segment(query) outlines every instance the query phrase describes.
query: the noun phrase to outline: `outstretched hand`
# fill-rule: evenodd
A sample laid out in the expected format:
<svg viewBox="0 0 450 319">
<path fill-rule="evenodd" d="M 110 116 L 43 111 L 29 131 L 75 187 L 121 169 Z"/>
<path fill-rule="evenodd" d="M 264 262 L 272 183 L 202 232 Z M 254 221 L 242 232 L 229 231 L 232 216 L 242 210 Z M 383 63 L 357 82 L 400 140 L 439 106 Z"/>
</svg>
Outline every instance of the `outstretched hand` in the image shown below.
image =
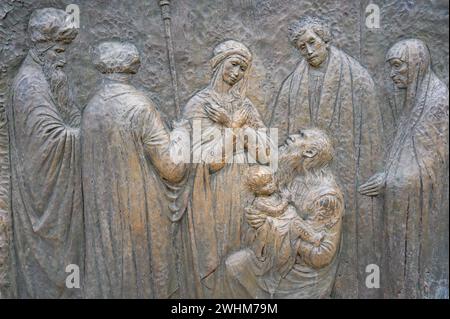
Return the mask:
<svg viewBox="0 0 450 319">
<path fill-rule="evenodd" d="M 359 190 L 360 194 L 367 196 L 376 196 L 380 194 L 384 188 L 385 184 L 385 173 L 378 173 L 374 175 L 368 180 L 368 181 L 359 187 Z"/>
</svg>

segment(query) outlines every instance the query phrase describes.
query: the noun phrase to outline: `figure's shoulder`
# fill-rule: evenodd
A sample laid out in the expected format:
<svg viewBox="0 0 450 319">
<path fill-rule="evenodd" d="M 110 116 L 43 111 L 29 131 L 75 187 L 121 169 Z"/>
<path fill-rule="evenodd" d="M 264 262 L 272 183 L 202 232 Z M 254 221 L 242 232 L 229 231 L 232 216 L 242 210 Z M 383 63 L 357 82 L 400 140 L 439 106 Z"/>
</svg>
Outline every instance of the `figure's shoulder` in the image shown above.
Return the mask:
<svg viewBox="0 0 450 319">
<path fill-rule="evenodd" d="M 16 111 L 22 110 L 22 111 L 30 109 L 26 106 L 35 105 L 48 106 L 53 103 L 50 97 L 50 87 L 41 69 L 38 67 L 24 63 L 21 67 L 13 80 L 10 93 L 12 104 Z"/>
<path fill-rule="evenodd" d="M 150 97 L 148 92 L 143 89 L 127 83 L 113 83 L 115 84 L 110 84 L 103 87 L 103 95 L 108 96 L 117 97 L 122 99 L 128 104 L 132 104 L 138 106 L 145 107 L 149 106 L 154 107 L 155 105 L 153 101 Z"/>
<path fill-rule="evenodd" d="M 295 66 L 285 78 L 282 83 L 282 88 L 285 87 L 289 87 L 291 84 L 292 79 L 296 76 L 300 76 L 308 70 L 308 65 L 306 61 L 302 58 L 303 59 L 299 60 Z"/>
<path fill-rule="evenodd" d="M 359 79 L 364 78 L 368 80 L 372 83 L 373 81 L 371 76 L 368 70 L 356 59 L 349 54 L 342 50 L 337 48 L 333 47 L 333 51 L 334 49 L 337 55 L 338 53 L 341 57 L 341 61 L 344 61 L 344 63 L 348 64 L 349 67 L 354 77 Z"/>
<path fill-rule="evenodd" d="M 188 102 L 184 105 L 182 113 L 183 113 L 183 118 L 192 118 L 202 113 L 202 106 L 203 104 L 209 102 L 207 101 L 211 99 L 211 93 L 209 88 L 205 88 L 195 93 L 189 98 Z"/>
<path fill-rule="evenodd" d="M 343 195 L 341 191 L 336 184 L 332 183 L 324 183 L 313 190 L 314 197 L 313 195 L 312 201 L 315 206 L 319 206 L 324 209 L 331 210 L 342 210 L 344 206 L 344 199 Z"/>
<path fill-rule="evenodd" d="M 204 88 L 199 91 L 195 92 L 189 99 L 186 105 L 193 105 L 208 101 L 211 97 L 212 96 L 211 89 L 209 88 Z"/>
<path fill-rule="evenodd" d="M 447 86 L 433 71 L 431 75 L 433 83 L 432 88 L 432 92 L 429 93 L 431 93 L 433 97 L 437 98 L 442 101 L 448 105 L 449 101 L 449 91 Z"/>
<path fill-rule="evenodd" d="M 104 104 L 104 97 L 103 93 L 105 92 L 105 88 L 104 85 L 98 85 L 90 95 L 85 107 L 84 106 L 83 112 L 83 116 L 86 117 L 90 112 L 98 110 L 98 106 Z"/>
<path fill-rule="evenodd" d="M 14 78 L 12 87 L 15 90 L 23 88 L 28 92 L 32 91 L 33 88 L 39 90 L 39 91 L 48 89 L 48 84 L 42 71 L 37 65 L 30 63 L 26 60 L 25 60 Z"/>
</svg>

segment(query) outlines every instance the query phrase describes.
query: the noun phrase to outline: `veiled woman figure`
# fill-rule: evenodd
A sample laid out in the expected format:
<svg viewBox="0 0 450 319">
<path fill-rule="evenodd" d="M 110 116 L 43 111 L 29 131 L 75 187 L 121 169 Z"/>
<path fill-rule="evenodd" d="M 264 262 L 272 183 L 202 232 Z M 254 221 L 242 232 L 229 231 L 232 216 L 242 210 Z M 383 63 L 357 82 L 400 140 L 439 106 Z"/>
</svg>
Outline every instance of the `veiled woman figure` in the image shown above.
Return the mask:
<svg viewBox="0 0 450 319">
<path fill-rule="evenodd" d="M 394 140 L 387 157 L 385 171 L 375 175 L 365 184 L 360 187 L 360 192 L 365 195 L 378 196 L 384 188 L 385 242 L 384 282 L 386 297 L 393 298 L 448 298 L 448 234 L 449 230 L 448 207 L 448 89 L 432 70 L 429 50 L 425 43 L 415 38 L 396 43 L 388 52 L 386 59 L 390 66 L 390 75 L 397 89 L 405 91 L 405 98 Z"/>
<path fill-rule="evenodd" d="M 245 190 L 243 177 L 248 166 L 250 153 L 246 147 L 237 147 L 244 140 L 238 133 L 240 129 L 253 128 L 253 138 L 258 134 L 255 129 L 265 128 L 259 113 L 250 100 L 246 97 L 247 77 L 252 61 L 252 55 L 249 49 L 240 42 L 229 40 L 218 45 L 214 50 L 214 56 L 210 61 L 213 72 L 212 80 L 208 86 L 193 96 L 186 105 L 183 111 L 183 118 L 189 121 L 193 130 L 193 165 L 190 178 L 191 195 L 188 202 L 183 221 L 182 230 L 185 264 L 184 270 L 185 288 L 182 294 L 189 298 L 212 298 L 220 296 L 220 282 L 223 276 L 222 270 L 218 270 L 226 255 L 240 248 L 243 220 L 243 210 L 251 195 Z M 201 139 L 194 136 L 201 131 Z M 258 154 L 259 160 L 263 162 L 262 154 Z"/>
</svg>

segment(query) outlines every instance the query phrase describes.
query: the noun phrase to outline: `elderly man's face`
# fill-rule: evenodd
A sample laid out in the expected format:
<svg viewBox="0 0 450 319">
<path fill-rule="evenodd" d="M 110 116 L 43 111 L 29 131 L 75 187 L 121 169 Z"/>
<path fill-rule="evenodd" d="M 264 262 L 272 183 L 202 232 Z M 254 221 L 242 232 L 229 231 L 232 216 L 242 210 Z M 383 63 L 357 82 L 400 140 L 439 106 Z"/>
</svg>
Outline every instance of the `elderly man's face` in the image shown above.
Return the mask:
<svg viewBox="0 0 450 319">
<path fill-rule="evenodd" d="M 300 131 L 299 134 L 293 134 L 289 135 L 287 139 L 283 145 L 279 147 L 280 161 L 287 161 L 296 166 L 300 163 L 303 156 L 302 154 L 308 145 L 308 141 L 309 137 L 305 135 L 304 131 Z"/>
<path fill-rule="evenodd" d="M 288 150 L 295 151 L 294 153 L 302 154 L 303 151 L 308 148 L 308 144 L 310 144 L 310 138 L 311 138 L 308 133 L 308 130 L 300 130 L 298 134 L 293 134 L 289 135 L 284 145 L 283 146 Z"/>
<path fill-rule="evenodd" d="M 394 58 L 390 60 L 389 59 L 390 69 L 391 67 L 390 76 L 395 85 L 400 89 L 406 89 L 408 86 L 408 64 L 405 62 L 397 58 Z"/>
<path fill-rule="evenodd" d="M 53 46 L 48 49 L 44 52 L 43 51 L 42 57 L 44 61 L 47 65 L 51 65 L 54 69 L 62 68 L 65 66 L 66 62 L 66 55 L 65 53 L 66 45 L 58 42 Z"/>
<path fill-rule="evenodd" d="M 322 152 L 329 146 L 326 144 L 320 144 L 320 142 L 327 143 L 324 138 L 323 132 L 315 129 L 303 129 L 298 132 L 298 134 L 290 134 L 284 145 L 279 148 L 280 157 L 283 161 L 287 161 L 297 168 L 311 168 L 318 164 L 320 164 L 328 160 L 322 157 Z"/>
<path fill-rule="evenodd" d="M 327 59 L 328 53 L 328 46 L 312 29 L 308 29 L 300 36 L 297 42 L 297 47 L 301 54 L 309 64 L 313 67 L 318 67 Z"/>
</svg>

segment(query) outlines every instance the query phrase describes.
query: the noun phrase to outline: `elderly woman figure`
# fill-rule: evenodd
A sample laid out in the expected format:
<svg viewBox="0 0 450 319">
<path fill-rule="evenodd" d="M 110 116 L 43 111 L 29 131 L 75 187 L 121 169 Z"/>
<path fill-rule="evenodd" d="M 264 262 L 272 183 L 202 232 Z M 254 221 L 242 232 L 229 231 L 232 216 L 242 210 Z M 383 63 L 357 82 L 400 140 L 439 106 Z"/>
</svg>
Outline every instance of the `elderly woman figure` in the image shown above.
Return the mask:
<svg viewBox="0 0 450 319">
<path fill-rule="evenodd" d="M 191 196 L 187 205 L 183 226 L 185 266 L 184 278 L 186 282 L 184 294 L 188 297 L 205 298 L 218 296 L 218 284 L 222 276 L 218 268 L 224 257 L 232 251 L 240 248 L 243 219 L 243 210 L 250 196 L 245 192 L 243 176 L 248 166 L 250 151 L 245 147 L 235 147 L 243 141 L 238 130 L 248 128 L 256 129 L 250 134 L 258 134 L 255 130 L 265 127 L 257 110 L 246 96 L 247 77 L 252 61 L 252 54 L 246 46 L 236 41 L 230 40 L 219 44 L 214 50 L 214 57 L 210 60 L 214 75 L 209 85 L 192 97 L 184 108 L 183 117 L 190 122 L 194 131 L 201 131 L 201 138 L 193 141 L 194 162 L 197 153 L 200 158 L 192 169 L 190 178 Z M 265 152 L 258 152 L 253 159 L 264 160 Z M 225 138 L 227 130 L 231 139 Z"/>
<path fill-rule="evenodd" d="M 165 197 L 166 183 L 176 183 L 184 177 L 184 163 L 175 164 L 171 159 L 169 131 L 165 127 L 153 102 L 142 92 L 130 84 L 130 77 L 138 71 L 140 64 L 139 53 L 134 45 L 128 43 L 106 42 L 99 45 L 94 52 L 94 63 L 99 71 L 105 75 L 100 86 L 88 103 L 83 115 L 82 128 L 83 181 L 86 237 L 86 269 L 85 292 L 87 298 L 169 298 L 177 291 L 176 260 L 171 238 L 171 221 L 168 201 Z"/>
<path fill-rule="evenodd" d="M 386 58 L 391 70 L 390 75 L 396 88 L 406 94 L 403 106 L 398 120 L 396 134 L 386 159 L 386 165 L 383 171 L 375 175 L 360 187 L 360 193 L 369 196 L 377 196 L 384 192 L 385 235 L 386 239 L 384 265 L 386 297 L 393 298 L 448 298 L 448 235 L 449 231 L 448 206 L 448 114 L 449 110 L 448 89 L 432 70 L 429 50 L 425 43 L 416 39 L 400 41 L 389 50 Z"/>
</svg>

